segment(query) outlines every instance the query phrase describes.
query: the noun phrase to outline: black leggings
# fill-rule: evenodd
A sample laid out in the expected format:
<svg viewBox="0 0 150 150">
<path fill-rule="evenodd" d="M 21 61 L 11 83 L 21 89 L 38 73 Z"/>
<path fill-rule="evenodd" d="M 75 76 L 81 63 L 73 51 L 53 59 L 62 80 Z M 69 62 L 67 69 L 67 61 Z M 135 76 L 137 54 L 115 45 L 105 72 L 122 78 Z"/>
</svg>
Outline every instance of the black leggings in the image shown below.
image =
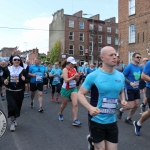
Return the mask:
<svg viewBox="0 0 150 150">
<path fill-rule="evenodd" d="M 60 93 L 61 88 L 61 84 L 59 83 L 55 85 L 52 85 L 52 94 L 56 93 L 55 92 L 55 86 L 57 89 L 57 93 Z"/>
</svg>

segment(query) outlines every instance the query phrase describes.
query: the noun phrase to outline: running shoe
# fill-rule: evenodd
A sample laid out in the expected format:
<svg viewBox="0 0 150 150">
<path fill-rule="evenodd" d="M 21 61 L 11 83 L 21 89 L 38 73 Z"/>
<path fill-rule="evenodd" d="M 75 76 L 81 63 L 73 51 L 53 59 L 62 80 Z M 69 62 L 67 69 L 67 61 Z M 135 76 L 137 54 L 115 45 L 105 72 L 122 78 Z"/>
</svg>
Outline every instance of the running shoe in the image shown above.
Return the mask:
<svg viewBox="0 0 150 150">
<path fill-rule="evenodd" d="M 34 102 L 32 100 L 31 102 L 31 108 L 35 107 L 34 106 Z"/>
<path fill-rule="evenodd" d="M 31 95 L 27 94 L 27 98 L 28 97 Z"/>
<path fill-rule="evenodd" d="M 27 94 L 24 94 L 24 98 L 27 98 Z"/>
<path fill-rule="evenodd" d="M 59 98 L 56 98 L 57 103 L 61 103 L 60 102 Z"/>
<path fill-rule="evenodd" d="M 126 123 L 127 123 L 131 125 L 133 125 L 133 122 L 130 117 L 128 120 L 126 117 L 125 122 Z"/>
<path fill-rule="evenodd" d="M 72 125 L 75 126 L 80 126 L 81 124 L 81 122 L 77 119 L 73 121 Z"/>
<path fill-rule="evenodd" d="M 54 98 L 51 98 L 51 101 L 54 102 Z"/>
<path fill-rule="evenodd" d="M 90 134 L 87 136 L 88 144 L 88 150 L 94 150 L 94 145 L 93 147 L 92 140 Z"/>
<path fill-rule="evenodd" d="M 136 121 L 133 122 L 133 123 L 135 130 L 135 134 L 138 136 L 140 136 L 140 132 L 141 126 L 138 126 Z"/>
<path fill-rule="evenodd" d="M 5 97 L 1 95 L 2 101 L 6 100 L 5 99 Z"/>
<path fill-rule="evenodd" d="M 63 121 L 64 119 L 63 120 L 63 115 L 62 114 L 58 114 L 59 118 L 59 121 Z"/>
<path fill-rule="evenodd" d="M 11 121 L 10 130 L 10 131 L 14 132 L 12 131 L 15 131 L 15 125 L 14 121 Z"/>
<path fill-rule="evenodd" d="M 141 113 L 145 112 L 145 105 L 143 103 L 140 105 L 141 111 Z"/>
<path fill-rule="evenodd" d="M 14 120 L 15 128 L 17 126 L 17 122 L 16 119 Z"/>
<path fill-rule="evenodd" d="M 46 90 L 42 91 L 45 93 L 43 94 L 47 94 L 47 91 Z"/>
<path fill-rule="evenodd" d="M 118 119 L 122 119 L 122 116 L 123 112 L 119 110 L 118 116 L 117 114 Z"/>
<path fill-rule="evenodd" d="M 44 111 L 42 107 L 40 107 L 39 110 L 39 112 L 43 113 L 42 112 Z"/>
</svg>

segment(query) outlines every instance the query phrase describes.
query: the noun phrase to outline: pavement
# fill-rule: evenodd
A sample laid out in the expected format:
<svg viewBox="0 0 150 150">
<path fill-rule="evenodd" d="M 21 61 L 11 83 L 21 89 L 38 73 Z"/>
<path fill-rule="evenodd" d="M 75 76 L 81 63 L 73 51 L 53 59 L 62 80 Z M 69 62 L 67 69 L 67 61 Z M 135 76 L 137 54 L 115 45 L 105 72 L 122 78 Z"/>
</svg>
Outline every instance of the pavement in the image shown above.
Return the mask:
<svg viewBox="0 0 150 150">
<path fill-rule="evenodd" d="M 34 104 L 35 106 L 34 108 L 30 108 L 30 98 L 25 98 L 22 106 L 21 115 L 17 120 L 18 125 L 15 132 L 10 132 L 9 128 L 10 120 L 8 118 L 8 127 L 6 132 L 0 139 L 0 150 L 59 150 L 87 150 L 88 144 L 86 138 L 89 132 L 88 131 L 87 110 L 79 104 L 78 118 L 82 123 L 81 127 L 76 127 L 72 126 L 72 104 L 70 101 L 63 113 L 64 117 L 64 121 L 58 121 L 58 115 L 60 104 L 50 101 L 50 94 L 51 90 L 48 88 L 48 93 L 43 95 L 43 104 L 44 112 L 39 114 L 38 109 L 39 109 L 38 104 L 37 95 L 36 95 Z M 150 123 L 150 119 L 144 123 L 141 129 L 141 136 L 136 136 L 134 132 L 134 127 L 125 123 L 124 120 L 127 115 L 128 111 L 124 112 L 122 120 L 118 120 L 119 134 L 119 139 L 118 150 L 150 150 L 150 146 L 149 142 L 150 136 L 149 132 Z M 0 107 L 5 113 L 7 116 L 7 104 L 6 100 L 4 101 L 0 101 Z M 133 117 L 133 120 L 138 120 L 141 116 L 139 108 Z M 89 100 L 90 96 L 89 94 L 87 98 Z"/>
</svg>

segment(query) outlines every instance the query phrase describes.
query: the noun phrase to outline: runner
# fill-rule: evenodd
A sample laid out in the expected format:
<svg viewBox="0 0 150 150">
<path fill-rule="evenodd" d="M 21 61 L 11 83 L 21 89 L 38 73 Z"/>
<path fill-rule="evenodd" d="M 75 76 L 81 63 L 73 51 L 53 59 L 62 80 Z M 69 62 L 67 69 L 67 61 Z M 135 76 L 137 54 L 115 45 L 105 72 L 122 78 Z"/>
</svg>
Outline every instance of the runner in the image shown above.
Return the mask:
<svg viewBox="0 0 150 150">
<path fill-rule="evenodd" d="M 140 105 L 141 111 L 141 113 L 145 112 L 147 102 L 146 93 L 146 83 L 142 78 L 139 83 L 139 86 L 141 98 L 144 98 L 142 100 L 142 104 Z M 142 60 L 142 64 L 140 66 L 142 70 L 143 70 L 148 60 L 148 58 L 143 58 Z"/>
<path fill-rule="evenodd" d="M 18 56 L 13 56 L 12 61 L 12 66 L 10 66 L 7 68 L 5 70 L 2 79 L 3 77 L 3 82 L 6 86 L 6 96 L 7 100 L 8 114 L 8 119 L 10 116 L 11 122 L 10 129 L 11 131 L 15 131 L 15 127 L 17 126 L 16 118 L 20 116 L 20 113 L 23 100 L 24 96 L 25 83 L 26 77 L 26 72 L 24 68 L 20 66 L 20 57 Z"/>
<path fill-rule="evenodd" d="M 150 61 L 148 61 L 144 69 L 141 77 L 143 80 L 147 81 L 146 84 L 146 95 L 149 107 L 147 111 L 143 113 L 141 117 L 138 121 L 134 121 L 133 123 L 135 128 L 135 134 L 139 136 L 140 136 L 140 130 L 143 123 L 149 118 L 150 118 Z"/>
<path fill-rule="evenodd" d="M 61 92 L 62 100 L 62 105 L 60 107 L 60 112 L 58 113 L 59 117 L 59 120 L 62 121 L 63 121 L 63 114 L 62 116 L 63 111 L 67 105 L 69 99 L 71 98 L 72 102 L 72 104 L 73 120 L 72 125 L 76 126 L 80 126 L 81 124 L 81 123 L 77 118 L 78 111 L 78 107 L 77 90 L 78 92 L 76 85 L 76 84 L 79 79 L 79 75 L 76 71 L 74 67 L 74 64 L 76 64 L 75 59 L 72 57 L 68 57 L 67 60 L 66 60 L 62 63 L 63 73 L 64 82 L 62 86 Z"/>
<path fill-rule="evenodd" d="M 127 104 L 126 108 L 120 108 L 119 114 L 118 115 L 118 119 L 121 119 L 122 117 L 122 115 L 123 111 L 131 109 L 130 110 L 130 111 L 126 119 L 125 118 L 125 123 L 127 123 L 131 125 L 133 125 L 133 120 L 132 122 L 131 118 L 134 114 L 138 107 L 139 103 L 140 94 L 139 89 L 139 83 L 142 70 L 140 66 L 139 67 L 140 58 L 141 60 L 141 55 L 138 53 L 134 53 L 132 57 L 132 63 L 127 66 L 124 70 L 123 73 L 125 76 L 126 80 L 125 85 L 125 89 Z"/>
<path fill-rule="evenodd" d="M 43 78 L 45 74 L 45 68 L 42 64 L 41 66 L 41 60 L 38 56 L 36 59 L 35 57 L 35 64 L 29 67 L 30 84 L 31 98 L 31 108 L 35 107 L 34 106 L 34 99 L 36 91 L 37 90 L 38 90 L 38 94 L 39 108 L 39 112 L 43 112 L 44 111 L 42 107 L 43 97 Z"/>
<path fill-rule="evenodd" d="M 56 100 L 59 104 L 60 101 L 59 98 L 61 87 L 60 79 L 61 77 L 62 71 L 59 67 L 59 63 L 57 62 L 56 61 L 54 65 L 56 66 L 51 70 L 51 71 L 49 75 L 49 77 L 53 77 L 52 86 L 52 96 L 51 101 L 54 102 L 54 98 L 55 88 L 57 88 Z"/>
<path fill-rule="evenodd" d="M 114 70 L 114 66 L 116 65 L 116 51 L 113 47 L 107 46 L 101 49 L 101 60 L 103 61 L 103 65 L 102 68 L 99 68 L 95 71 L 89 74 L 85 80 L 78 93 L 78 98 L 80 102 L 89 112 L 89 128 L 91 136 L 88 136 L 88 140 L 90 143 L 90 150 L 117 150 L 118 136 L 118 128 L 116 122 L 116 106 L 119 94 L 121 93 L 122 100 L 122 104 L 125 105 L 126 103 L 125 101 L 123 88 L 124 84 L 124 75 L 116 70 Z M 89 103 L 86 99 L 85 94 L 87 94 L 90 89 L 91 91 L 91 96 L 90 105 Z M 112 87 L 113 84 L 113 89 Z"/>
<path fill-rule="evenodd" d="M 46 74 L 43 79 L 43 85 L 44 83 L 43 89 L 43 93 L 46 94 L 47 94 L 47 90 L 48 82 L 48 69 L 46 61 L 44 64 Z"/>
<path fill-rule="evenodd" d="M 28 76 L 29 69 L 28 65 L 25 63 L 26 59 L 26 56 L 25 55 L 21 55 L 20 57 L 23 64 L 23 68 L 27 71 L 26 72 Z M 27 83 L 29 83 L 29 80 L 28 82 L 26 78 L 27 84 L 26 82 L 25 87 L 24 98 L 29 97 L 29 89 Z"/>
<path fill-rule="evenodd" d="M 86 76 L 92 72 L 96 70 L 97 69 L 95 69 L 93 64 L 90 64 L 90 66 L 87 70 L 86 72 Z"/>
</svg>

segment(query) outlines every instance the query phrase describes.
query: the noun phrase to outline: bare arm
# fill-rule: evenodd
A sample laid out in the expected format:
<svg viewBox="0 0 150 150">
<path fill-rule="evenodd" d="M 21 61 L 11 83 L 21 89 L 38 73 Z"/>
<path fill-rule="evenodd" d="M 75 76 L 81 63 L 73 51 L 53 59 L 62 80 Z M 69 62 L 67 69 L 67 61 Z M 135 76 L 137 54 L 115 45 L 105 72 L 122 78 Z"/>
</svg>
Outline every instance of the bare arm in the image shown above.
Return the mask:
<svg viewBox="0 0 150 150">
<path fill-rule="evenodd" d="M 123 89 L 121 92 L 120 98 L 121 96 L 121 103 L 123 107 L 128 103 L 125 101 L 125 94 Z"/>
<path fill-rule="evenodd" d="M 142 73 L 141 78 L 146 81 L 149 82 L 150 82 L 150 77 L 144 73 Z"/>
<path fill-rule="evenodd" d="M 89 103 L 85 97 L 85 94 L 88 93 L 88 89 L 87 91 L 83 86 L 81 86 L 78 92 L 78 97 L 79 101 L 89 112 L 91 116 L 94 116 L 100 113 L 100 109 L 96 107 L 94 107 L 90 104 Z"/>
</svg>

